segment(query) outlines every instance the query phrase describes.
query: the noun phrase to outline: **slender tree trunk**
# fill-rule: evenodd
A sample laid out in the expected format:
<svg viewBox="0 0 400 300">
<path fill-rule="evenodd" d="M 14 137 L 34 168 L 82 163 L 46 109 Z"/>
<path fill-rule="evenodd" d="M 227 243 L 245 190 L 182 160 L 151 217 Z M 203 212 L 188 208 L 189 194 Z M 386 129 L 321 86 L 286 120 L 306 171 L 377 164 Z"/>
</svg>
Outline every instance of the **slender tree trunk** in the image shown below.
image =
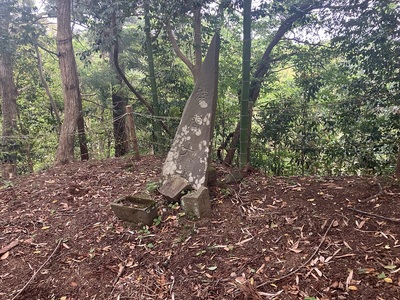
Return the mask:
<svg viewBox="0 0 400 300">
<path fill-rule="evenodd" d="M 114 140 L 115 156 L 118 157 L 126 155 L 129 151 L 128 143 L 127 141 L 128 135 L 126 131 L 125 120 L 124 116 L 125 112 L 125 108 L 128 102 L 122 93 L 122 79 L 116 69 L 115 65 L 115 58 L 119 59 L 118 58 L 119 54 L 118 35 L 118 28 L 116 22 L 116 13 L 114 10 L 111 15 L 111 31 L 115 40 L 114 44 L 111 46 L 110 61 L 110 66 L 115 72 L 115 78 L 118 83 L 114 86 L 112 82 L 112 94 L 113 116 L 113 130 Z"/>
<path fill-rule="evenodd" d="M 398 155 L 397 157 L 396 170 L 395 174 L 398 180 L 400 180 L 400 145 L 399 143 Z"/>
<path fill-rule="evenodd" d="M 316 2 L 314 5 L 310 5 L 307 3 L 301 5 L 297 11 L 286 19 L 282 21 L 280 26 L 277 30 L 269 44 L 268 44 L 260 61 L 257 66 L 250 83 L 250 94 L 251 108 L 255 105 L 256 100 L 258 99 L 262 84 L 265 80 L 269 73 L 271 69 L 271 64 L 273 61 L 272 57 L 272 52 L 275 47 L 289 30 L 291 30 L 295 22 L 303 17 L 313 10 L 321 7 L 320 3 Z M 235 135 L 231 142 L 231 146 L 225 159 L 223 164 L 231 165 L 235 154 L 236 146 L 239 141 L 240 124 L 238 123 L 235 130 Z"/>
<path fill-rule="evenodd" d="M 157 87 L 155 75 L 154 63 L 152 42 L 151 31 L 150 33 L 151 28 L 149 12 L 149 4 L 145 0 L 144 4 L 145 10 L 145 26 L 146 42 L 146 46 L 148 58 L 149 76 L 151 88 L 152 100 L 152 104 L 154 111 L 154 116 L 158 117 L 160 113 L 159 110 L 159 105 Z M 161 140 L 162 136 L 160 123 L 156 120 L 154 120 L 152 126 L 153 124 L 153 133 L 154 131 L 153 140 L 153 147 L 156 154 L 160 153 L 162 148 L 162 144 Z"/>
<path fill-rule="evenodd" d="M 52 109 L 56 118 L 57 126 L 57 134 L 60 135 L 61 123 L 62 125 L 61 119 L 58 108 L 49 88 L 48 84 L 44 76 L 43 66 L 42 59 L 39 49 L 38 45 L 36 44 L 35 43 L 35 48 L 38 64 L 38 66 L 39 76 L 42 84 L 45 89 L 46 93 L 49 98 Z"/>
<path fill-rule="evenodd" d="M 4 180 L 16 176 L 16 154 L 18 149 L 17 128 L 17 121 L 18 111 L 16 99 L 17 99 L 17 91 L 13 77 L 13 60 L 14 50 L 12 46 L 11 38 L 9 32 L 9 27 L 11 19 L 11 7 L 6 4 L 0 4 L 0 40 L 2 41 L 0 45 L 0 88 L 2 103 L 2 153 L 3 158 L 2 163 L 2 176 Z"/>
<path fill-rule="evenodd" d="M 119 65 L 118 58 L 118 51 L 114 51 L 114 64 L 117 71 L 123 81 L 127 86 L 131 92 L 135 95 L 140 102 L 141 103 L 146 107 L 150 114 L 154 115 L 154 110 L 153 108 L 141 95 L 132 85 L 126 77 L 124 73 Z M 160 120 L 159 122 L 164 131 L 171 137 L 172 135 L 168 127 L 164 122 Z M 115 46 L 118 46 L 118 43 L 116 41 Z"/>
<path fill-rule="evenodd" d="M 198 4 L 197 5 L 193 10 L 194 19 L 193 20 L 194 40 L 195 62 L 194 66 L 195 72 L 195 78 L 194 76 L 195 81 L 196 81 L 200 73 L 202 65 L 202 57 L 201 36 L 201 6 L 202 5 Z"/>
<path fill-rule="evenodd" d="M 249 129 L 251 125 L 249 111 L 250 85 L 250 69 L 251 47 L 251 0 L 244 0 L 243 23 L 243 46 L 242 69 L 242 83 L 241 104 L 240 127 L 240 157 L 239 168 L 241 169 L 245 167 L 249 162 L 249 151 L 250 131 Z"/>
<path fill-rule="evenodd" d="M 79 88 L 79 83 L 76 64 L 72 42 L 72 33 L 70 21 L 71 9 L 71 0 L 57 0 L 57 46 L 59 58 L 59 65 L 61 73 L 62 85 L 64 101 L 64 120 L 61 129 L 58 147 L 56 157 L 56 164 L 65 164 L 74 160 L 74 136 L 80 114 L 81 101 L 81 96 Z"/>
<path fill-rule="evenodd" d="M 86 135 L 85 130 L 85 124 L 83 116 L 82 107 L 82 102 L 81 100 L 79 107 L 79 115 L 77 123 L 78 133 L 78 138 L 80 149 L 80 155 L 81 161 L 85 161 L 89 160 L 89 155 L 88 151 Z"/>
<path fill-rule="evenodd" d="M 175 53 L 189 69 L 192 74 L 194 82 L 196 82 L 201 70 L 202 65 L 201 32 L 201 3 L 196 3 L 192 9 L 193 17 L 194 47 L 194 54 L 195 60 L 193 64 L 190 59 L 182 52 L 174 35 L 171 25 L 169 21 L 166 22 L 166 31 L 169 39 L 172 45 L 173 50 Z"/>
<path fill-rule="evenodd" d="M 124 115 L 127 102 L 117 91 L 117 87 L 113 87 L 112 90 L 113 118 L 113 129 L 115 148 L 115 156 L 118 157 L 126 155 L 128 151 L 127 142 L 127 134 L 125 130 L 125 120 Z"/>
</svg>

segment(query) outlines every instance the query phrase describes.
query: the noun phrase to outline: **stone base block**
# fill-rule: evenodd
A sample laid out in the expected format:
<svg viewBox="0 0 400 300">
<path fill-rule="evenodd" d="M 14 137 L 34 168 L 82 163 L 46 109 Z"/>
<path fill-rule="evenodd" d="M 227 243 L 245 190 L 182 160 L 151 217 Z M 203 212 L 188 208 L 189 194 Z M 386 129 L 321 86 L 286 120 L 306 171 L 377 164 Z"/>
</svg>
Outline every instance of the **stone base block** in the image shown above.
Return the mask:
<svg viewBox="0 0 400 300">
<path fill-rule="evenodd" d="M 181 204 L 182 208 L 188 216 L 193 216 L 199 218 L 211 217 L 211 205 L 209 192 L 208 188 L 202 186 L 196 191 L 183 196 L 181 199 Z"/>
<path fill-rule="evenodd" d="M 133 196 L 128 196 L 120 198 L 111 203 L 111 207 L 114 212 L 118 218 L 122 220 L 138 224 L 148 225 L 152 225 L 154 219 L 157 218 L 157 214 L 156 201 L 152 200 L 146 195 L 135 195 Z"/>
</svg>

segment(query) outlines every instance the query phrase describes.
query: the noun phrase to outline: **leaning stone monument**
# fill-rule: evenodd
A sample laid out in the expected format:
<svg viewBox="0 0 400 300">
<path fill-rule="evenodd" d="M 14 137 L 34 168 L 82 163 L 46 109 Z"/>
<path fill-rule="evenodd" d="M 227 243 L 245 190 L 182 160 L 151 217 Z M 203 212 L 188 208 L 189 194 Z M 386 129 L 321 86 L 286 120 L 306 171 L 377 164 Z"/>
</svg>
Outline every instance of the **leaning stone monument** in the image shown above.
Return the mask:
<svg viewBox="0 0 400 300">
<path fill-rule="evenodd" d="M 162 173 L 163 183 L 160 189 L 160 193 L 171 199 L 178 200 L 182 192 L 189 189 L 199 190 L 201 187 L 203 191 L 199 194 L 204 194 L 203 189 L 207 184 L 207 172 L 210 160 L 213 132 L 217 98 L 218 76 L 219 48 L 220 39 L 218 32 L 213 38 L 202 66 L 200 74 L 195 84 L 194 90 L 186 103 L 180 123 L 170 150 L 163 166 Z"/>
</svg>

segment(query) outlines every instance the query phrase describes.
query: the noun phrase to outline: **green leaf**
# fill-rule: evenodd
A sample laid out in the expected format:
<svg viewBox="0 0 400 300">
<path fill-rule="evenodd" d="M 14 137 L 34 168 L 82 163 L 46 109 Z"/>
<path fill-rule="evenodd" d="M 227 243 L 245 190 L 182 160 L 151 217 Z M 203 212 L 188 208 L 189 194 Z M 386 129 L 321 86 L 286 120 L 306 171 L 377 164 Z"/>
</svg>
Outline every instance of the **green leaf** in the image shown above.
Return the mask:
<svg viewBox="0 0 400 300">
<path fill-rule="evenodd" d="M 378 279 L 382 279 L 386 278 L 386 274 L 383 272 L 378 275 Z"/>
</svg>

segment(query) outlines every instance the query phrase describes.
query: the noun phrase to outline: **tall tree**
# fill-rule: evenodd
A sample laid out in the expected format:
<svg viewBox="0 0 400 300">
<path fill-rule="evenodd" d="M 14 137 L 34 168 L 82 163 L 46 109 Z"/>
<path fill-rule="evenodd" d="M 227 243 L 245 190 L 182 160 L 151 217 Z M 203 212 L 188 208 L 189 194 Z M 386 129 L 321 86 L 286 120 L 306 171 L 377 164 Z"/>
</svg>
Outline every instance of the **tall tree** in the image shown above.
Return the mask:
<svg viewBox="0 0 400 300">
<path fill-rule="evenodd" d="M 62 85 L 65 109 L 64 112 L 64 120 L 61 129 L 56 157 L 56 164 L 65 164 L 74 160 L 74 139 L 75 131 L 78 125 L 78 120 L 81 121 L 79 134 L 85 134 L 82 131 L 83 120 L 81 114 L 82 101 L 79 84 L 77 69 L 72 42 L 71 15 L 71 0 L 57 0 L 57 45 L 59 60 L 59 64 L 62 80 Z"/>
<path fill-rule="evenodd" d="M 317 9 L 320 9 L 324 7 L 325 1 L 310 1 L 306 0 L 299 3 L 296 0 L 295 3 L 290 2 L 286 7 L 278 1 L 267 5 L 267 10 L 269 9 L 283 12 L 279 25 L 269 41 L 261 58 L 256 64 L 250 84 L 250 107 L 253 107 L 260 94 L 262 84 L 263 84 L 270 73 L 274 62 L 281 61 L 286 56 L 280 57 L 274 56 L 273 53 L 274 48 L 278 45 L 285 35 L 295 27 L 297 23 L 311 12 Z M 238 123 L 235 130 L 235 133 L 232 139 L 230 148 L 225 158 L 224 163 L 231 166 L 236 150 L 236 145 L 238 144 L 240 136 L 240 124 Z"/>
<path fill-rule="evenodd" d="M 250 118 L 249 104 L 250 94 L 250 70 L 251 48 L 251 10 L 252 0 L 244 0 L 243 19 L 243 39 L 242 74 L 242 85 L 240 119 L 240 170 L 247 165 L 249 161 L 249 146 L 250 138 L 249 140 L 250 126 L 251 125 Z"/>
<path fill-rule="evenodd" d="M 145 31 L 146 37 L 146 47 L 148 59 L 149 75 L 152 99 L 152 105 L 154 109 L 154 115 L 158 117 L 160 113 L 159 110 L 159 104 L 157 86 L 155 73 L 152 42 L 151 29 L 150 14 L 150 10 L 149 3 L 145 1 L 144 4 Z M 153 128 L 154 134 L 153 139 L 154 149 L 156 153 L 160 152 L 162 144 L 160 144 L 161 138 L 161 129 L 160 125 L 157 121 L 153 121 Z"/>
<path fill-rule="evenodd" d="M 0 89 L 2 101 L 2 142 L 3 162 L 2 175 L 5 180 L 16 175 L 16 150 L 18 142 L 17 137 L 17 118 L 18 112 L 16 98 L 17 100 L 17 89 L 14 82 L 13 73 L 13 57 L 15 50 L 14 43 L 9 33 L 13 7 L 16 1 L 3 1 L 0 7 Z"/>
<path fill-rule="evenodd" d="M 113 122 L 113 129 L 115 148 L 115 156 L 117 157 L 122 156 L 128 153 L 127 133 L 126 130 L 124 114 L 125 114 L 125 108 L 128 104 L 128 101 L 125 96 L 123 92 L 122 83 L 122 79 L 120 75 L 115 68 L 116 64 L 115 60 L 118 58 L 120 49 L 118 36 L 120 33 L 120 28 L 121 26 L 117 24 L 116 12 L 116 8 L 114 8 L 111 13 L 110 31 L 112 34 L 111 36 L 114 41 L 110 46 L 110 66 L 115 72 L 115 82 L 111 82 L 112 88 L 112 100 Z"/>
</svg>

